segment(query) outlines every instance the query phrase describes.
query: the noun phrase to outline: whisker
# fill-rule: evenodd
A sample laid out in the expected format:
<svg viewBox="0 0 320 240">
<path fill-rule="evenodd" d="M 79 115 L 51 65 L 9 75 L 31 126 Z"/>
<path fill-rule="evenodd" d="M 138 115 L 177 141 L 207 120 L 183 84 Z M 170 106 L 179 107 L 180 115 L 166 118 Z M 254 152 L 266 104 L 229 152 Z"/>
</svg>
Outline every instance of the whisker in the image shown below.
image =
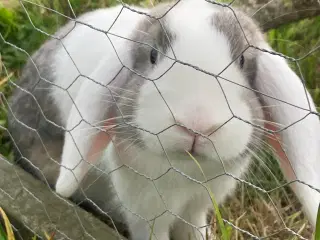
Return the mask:
<svg viewBox="0 0 320 240">
<path fill-rule="evenodd" d="M 270 0 L 270 1 L 266 3 L 253 13 L 251 16 L 252 17 L 264 8 L 268 5 L 274 1 L 275 0 Z"/>
<path fill-rule="evenodd" d="M 267 123 L 272 124 L 272 125 L 284 127 L 286 125 L 279 123 L 275 122 L 264 119 L 261 119 L 255 118 L 251 120 Z"/>
<path fill-rule="evenodd" d="M 152 27 L 153 23 L 150 21 L 149 17 L 144 18 L 147 20 L 145 21 L 148 21 Z"/>
<path fill-rule="evenodd" d="M 133 115 L 124 115 L 122 116 L 123 115 L 109 118 L 99 121 L 92 123 L 92 125 L 99 125 L 101 123 L 107 122 L 111 120 L 124 119 L 129 118 L 135 116 Z"/>
<path fill-rule="evenodd" d="M 261 144 L 265 146 L 265 148 L 266 148 L 270 151 L 276 156 L 277 155 L 277 151 L 272 147 L 274 146 L 272 146 L 263 140 L 259 139 L 256 140 L 260 141 Z M 281 141 L 277 139 L 273 139 L 277 141 L 278 141 L 281 147 L 281 150 L 285 152 L 286 145 L 282 143 L 281 142 Z"/>
<path fill-rule="evenodd" d="M 264 168 L 268 171 L 275 180 L 278 185 L 280 185 L 280 181 L 279 183 L 278 179 L 271 170 L 266 164 L 262 158 L 249 148 L 247 148 L 247 149 L 255 159 L 259 161 L 259 163 L 261 163 Z M 267 176 L 263 173 L 261 173 L 265 176 L 263 177 Z"/>
<path fill-rule="evenodd" d="M 140 142 L 138 141 L 142 142 L 141 139 L 137 138 L 131 142 L 124 150 L 125 151 L 126 151 L 132 146 L 136 143 L 138 142 L 136 141 Z"/>
<path fill-rule="evenodd" d="M 255 159 L 259 162 L 254 162 L 256 168 L 260 170 L 259 165 L 256 164 L 261 163 L 264 165 L 264 169 L 266 169 L 271 173 L 271 177 L 275 180 L 271 180 L 272 184 L 276 183 L 276 186 L 281 186 L 279 185 L 284 184 L 280 182 L 284 180 L 282 180 L 277 178 L 273 172 L 272 172 L 270 167 L 267 164 L 268 162 L 272 164 L 273 164 L 271 161 L 272 158 L 269 158 L 270 156 L 267 152 L 259 150 L 260 154 L 262 153 L 266 156 L 262 162 L 261 159 L 262 161 L 261 157 Z M 283 194 L 285 195 L 285 200 L 286 198 L 289 203 L 290 201 L 290 199 L 285 189 L 282 189 Z M 268 184 L 270 182 L 269 178 L 266 178 L 266 183 L 262 185 Z M 261 178 L 259 178 L 259 183 L 261 182 Z M 263 174 L 264 176 L 266 175 L 264 174 Z M 265 186 L 262 187 L 265 188 Z M 268 174 L 267 176 L 269 176 Z"/>
<path fill-rule="evenodd" d="M 133 107 L 136 106 L 132 104 L 132 105 L 124 103 L 118 103 L 113 101 L 107 100 L 101 100 L 101 102 L 110 103 L 115 104 L 119 106 L 126 106 Z"/>
<path fill-rule="evenodd" d="M 106 132 L 114 130 L 121 130 L 121 128 L 128 130 L 128 128 L 135 129 L 136 129 L 135 127 L 131 126 L 130 125 L 130 124 L 134 124 L 134 122 L 128 122 L 126 123 L 122 123 L 110 125 L 106 126 L 109 128 L 105 128 L 105 126 L 89 126 L 85 128 L 77 129 L 73 130 L 75 131 L 79 131 L 92 130 L 106 131 Z M 110 120 L 106 120 L 104 121 L 108 121 Z M 101 121 L 100 123 L 102 123 Z"/>
<path fill-rule="evenodd" d="M 105 132 L 106 134 L 111 133 L 115 133 L 128 132 L 137 130 L 134 128 L 130 128 L 129 130 L 129 127 L 127 125 L 123 127 L 116 128 L 115 125 L 113 126 L 107 126 L 109 127 L 108 129 L 95 127 L 89 128 L 91 127 L 79 129 L 76 131 L 82 131 L 91 130 L 95 130 L 99 131 L 96 133 L 101 132 Z"/>
<path fill-rule="evenodd" d="M 111 89 L 116 89 L 127 92 L 135 94 L 139 94 L 138 93 L 124 88 L 112 86 L 108 86 L 108 87 L 112 92 L 113 90 Z"/>
<path fill-rule="evenodd" d="M 258 143 L 264 146 L 266 148 L 270 150 L 272 150 L 272 146 L 269 145 L 271 144 L 269 144 L 265 141 L 254 135 L 251 136 L 256 139 L 256 141 L 260 142 Z M 273 140 L 277 140 L 278 139 L 274 138 L 268 137 Z"/>
<path fill-rule="evenodd" d="M 129 140 L 130 140 L 134 137 L 138 135 L 140 133 L 136 133 L 122 140 L 118 143 L 115 145 L 118 146 Z"/>
<path fill-rule="evenodd" d="M 48 88 L 44 87 L 36 87 L 35 90 L 52 90 L 52 87 L 46 87 Z M 66 91 L 65 91 L 61 89 L 60 90 L 62 91 L 59 91 L 59 95 L 61 93 L 66 93 L 67 95 Z"/>
<path fill-rule="evenodd" d="M 110 97 L 114 97 L 116 99 L 124 99 L 132 101 L 136 100 L 133 98 L 125 97 L 120 95 L 119 93 L 113 92 L 111 93 L 113 94 L 107 93 L 99 93 L 99 95 Z"/>
<path fill-rule="evenodd" d="M 275 134 L 273 133 L 271 133 L 265 130 L 259 128 L 255 128 L 255 131 L 257 131 L 261 133 L 265 136 L 268 137 L 273 136 L 274 138 Z"/>
<path fill-rule="evenodd" d="M 111 93 L 116 95 L 119 96 L 121 95 L 119 94 L 127 94 L 131 96 L 137 96 L 139 92 L 137 91 L 133 92 L 135 91 L 131 91 L 123 88 L 119 88 L 115 89 L 110 89 Z"/>
<path fill-rule="evenodd" d="M 152 35 L 148 33 L 138 29 L 133 29 L 134 31 L 144 34 L 146 36 L 150 37 L 150 39 L 154 40 L 154 36 L 153 38 Z"/>
<path fill-rule="evenodd" d="M 249 103 L 254 100 L 261 98 L 259 97 L 255 97 L 251 98 L 245 102 Z"/>
<path fill-rule="evenodd" d="M 262 109 L 266 109 L 271 108 L 280 107 L 283 105 L 279 104 L 277 105 L 271 105 L 265 106 L 261 106 L 254 108 L 253 109 L 253 110 Z"/>
</svg>

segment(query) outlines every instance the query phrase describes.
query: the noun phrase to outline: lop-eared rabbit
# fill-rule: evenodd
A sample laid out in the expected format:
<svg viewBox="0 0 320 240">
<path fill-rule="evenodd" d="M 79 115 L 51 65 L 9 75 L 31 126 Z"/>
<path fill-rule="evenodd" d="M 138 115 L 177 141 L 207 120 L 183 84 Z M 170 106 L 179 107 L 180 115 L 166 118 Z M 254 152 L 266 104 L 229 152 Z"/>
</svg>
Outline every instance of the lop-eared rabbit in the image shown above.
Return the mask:
<svg viewBox="0 0 320 240">
<path fill-rule="evenodd" d="M 314 103 L 300 79 L 290 68 L 285 58 L 273 52 L 255 22 L 240 10 L 227 8 L 202 0 L 184 0 L 179 2 L 163 3 L 153 8 L 129 7 L 117 6 L 89 12 L 66 24 L 32 56 L 24 68 L 10 102 L 9 129 L 15 141 L 17 162 L 40 179 L 47 181 L 58 194 L 76 201 L 89 200 L 114 219 L 116 223 L 126 222 L 132 240 L 148 240 L 152 230 L 158 240 L 179 239 L 187 240 L 191 232 L 195 239 L 204 239 L 207 210 L 213 207 L 207 188 L 211 190 L 217 202 L 222 203 L 227 196 L 232 194 L 239 179 L 243 178 L 250 164 L 252 156 L 262 147 L 262 143 L 266 141 L 278 151 L 283 172 L 289 181 L 297 179 L 307 184 L 295 182 L 291 185 L 304 207 L 305 211 L 314 227 L 319 201 L 319 193 L 308 186 L 319 187 L 320 151 L 319 146 L 320 126 Z M 273 122 L 284 128 L 276 128 L 279 141 L 271 141 L 265 131 L 268 122 Z"/>
</svg>

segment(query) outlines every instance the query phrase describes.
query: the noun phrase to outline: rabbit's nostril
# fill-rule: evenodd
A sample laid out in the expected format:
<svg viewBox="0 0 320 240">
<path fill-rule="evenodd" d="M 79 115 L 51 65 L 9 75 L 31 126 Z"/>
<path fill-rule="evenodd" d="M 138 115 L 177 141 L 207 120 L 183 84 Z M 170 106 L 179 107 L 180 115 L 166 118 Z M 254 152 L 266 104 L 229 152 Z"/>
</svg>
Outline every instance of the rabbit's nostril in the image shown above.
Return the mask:
<svg viewBox="0 0 320 240">
<path fill-rule="evenodd" d="M 187 128 L 187 127 L 179 125 L 176 125 L 180 128 L 179 129 L 190 135 L 195 136 L 196 134 L 196 133 L 192 131 L 193 130 Z"/>
<path fill-rule="evenodd" d="M 178 125 L 179 129 L 192 136 L 203 135 L 211 135 L 218 127 L 214 125 L 213 125 L 209 127 L 205 126 L 202 124 L 196 123 L 189 127 L 190 126 L 184 126 L 186 125 L 180 122 L 177 122 L 177 127 Z"/>
</svg>

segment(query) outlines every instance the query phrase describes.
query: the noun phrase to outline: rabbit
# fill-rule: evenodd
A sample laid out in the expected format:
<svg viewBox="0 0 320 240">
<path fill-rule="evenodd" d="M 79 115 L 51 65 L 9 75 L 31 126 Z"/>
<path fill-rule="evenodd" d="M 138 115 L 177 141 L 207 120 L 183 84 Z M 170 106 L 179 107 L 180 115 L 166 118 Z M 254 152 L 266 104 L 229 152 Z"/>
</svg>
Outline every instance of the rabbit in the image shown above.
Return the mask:
<svg viewBox="0 0 320 240">
<path fill-rule="evenodd" d="M 315 226 L 317 210 L 320 198 L 319 189 L 319 176 L 316 172 L 320 165 L 319 132 L 320 126 L 314 102 L 300 79 L 290 67 L 284 57 L 274 52 L 265 39 L 257 23 L 239 9 L 231 8 L 208 1 L 185 0 L 158 4 L 152 8 L 121 5 L 104 10 L 100 9 L 81 16 L 75 24 L 70 23 L 57 33 L 62 41 L 50 40 L 33 56 L 40 70 L 35 70 L 32 61 L 28 63 L 12 99 L 10 132 L 16 143 L 23 161 L 35 166 L 40 165 L 44 176 L 48 175 L 57 193 L 66 198 L 71 198 L 86 185 L 88 173 L 102 174 L 102 182 L 92 189 L 93 198 L 86 194 L 94 203 L 96 198 L 104 210 L 111 210 L 115 205 L 119 206 L 114 216 L 128 225 L 130 240 L 146 240 L 153 236 L 158 240 L 182 239 L 205 239 L 208 212 L 212 207 L 212 194 L 217 203 L 221 203 L 234 192 L 238 182 L 242 180 L 250 165 L 252 156 L 268 135 L 274 133 L 278 140 L 265 139 L 277 152 L 282 170 L 302 204 L 311 224 Z M 36 129 L 42 140 L 35 135 L 19 139 L 25 125 Z M 40 145 L 52 150 L 58 162 L 49 163 L 48 155 Z M 285 127 L 280 129 L 267 124 L 268 120 Z M 16 119 L 20 119 L 19 127 Z"/>
</svg>

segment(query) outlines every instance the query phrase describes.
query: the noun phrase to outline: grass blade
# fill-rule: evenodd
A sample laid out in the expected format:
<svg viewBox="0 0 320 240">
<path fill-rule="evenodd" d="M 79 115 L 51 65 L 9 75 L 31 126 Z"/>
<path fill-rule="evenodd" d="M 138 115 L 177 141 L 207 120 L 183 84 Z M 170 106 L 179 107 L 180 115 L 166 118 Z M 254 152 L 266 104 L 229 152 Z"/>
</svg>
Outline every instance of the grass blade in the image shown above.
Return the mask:
<svg viewBox="0 0 320 240">
<path fill-rule="evenodd" d="M 15 240 L 13 231 L 11 225 L 11 224 L 7 216 L 2 208 L 0 206 L 0 214 L 2 217 L 2 218 L 4 221 L 5 226 L 7 235 L 7 240 Z"/>
<path fill-rule="evenodd" d="M 47 240 L 54 240 L 55 232 L 53 232 L 50 236 L 45 230 L 44 232 L 45 236 Z"/>
<path fill-rule="evenodd" d="M 315 232 L 315 238 L 313 239 L 317 240 L 320 240 L 320 210 L 319 212 L 320 208 L 320 203 L 318 207 L 317 218 Z"/>
<path fill-rule="evenodd" d="M 220 212 L 219 207 L 210 188 L 205 185 L 207 190 L 208 190 L 210 196 L 214 209 L 216 218 L 217 218 L 221 233 L 222 233 L 222 239 L 224 240 L 228 240 L 230 239 L 230 235 L 231 233 L 225 226 Z M 207 179 L 201 166 L 197 160 L 187 151 L 187 152 L 197 165 L 201 172 L 205 180 L 206 182 L 207 180 Z"/>
<path fill-rule="evenodd" d="M 153 232 L 154 230 L 155 218 L 152 225 L 151 232 L 149 238 L 149 240 L 152 240 Z"/>
<path fill-rule="evenodd" d="M 7 238 L 4 230 L 1 224 L 0 225 L 0 240 L 6 240 Z"/>
</svg>

